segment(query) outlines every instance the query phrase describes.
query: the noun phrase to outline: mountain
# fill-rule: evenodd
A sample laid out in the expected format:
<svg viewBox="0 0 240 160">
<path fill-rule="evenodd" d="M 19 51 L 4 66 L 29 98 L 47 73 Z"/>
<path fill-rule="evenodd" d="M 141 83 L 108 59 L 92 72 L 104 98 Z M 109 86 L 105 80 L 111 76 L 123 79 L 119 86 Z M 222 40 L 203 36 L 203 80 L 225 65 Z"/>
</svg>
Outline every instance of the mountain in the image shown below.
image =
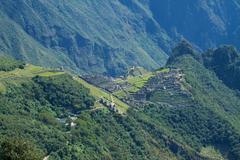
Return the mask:
<svg viewBox="0 0 240 160">
<path fill-rule="evenodd" d="M 206 65 L 214 61 L 214 55 L 211 61 L 203 54 L 198 53 L 188 42 L 184 41 L 173 50 L 172 56 L 165 67 L 149 72 L 139 67 L 132 68 L 125 77 L 113 79 L 102 76 L 88 77 L 81 77 L 58 69 L 44 68 L 16 61 L 8 57 L 1 57 L 0 86 L 0 136 L 0 151 L 3 158 L 15 155 L 8 152 L 15 153 L 14 147 L 18 150 L 27 149 L 22 153 L 16 153 L 18 157 L 30 155 L 35 159 L 46 157 L 50 159 L 167 159 L 196 159 L 213 160 L 217 159 L 236 160 L 240 158 L 240 116 L 240 106 L 239 93 L 226 85 L 214 71 Z M 222 52 L 217 53 L 224 55 L 236 55 L 234 48 L 230 53 Z"/>
<path fill-rule="evenodd" d="M 220 44 L 232 44 L 238 46 L 239 42 L 239 6 L 240 2 L 237 0 L 231 0 L 227 1 L 223 0 L 214 0 L 210 1 L 206 0 L 198 0 L 194 1 L 188 0 L 179 1 L 169 0 L 164 0 L 160 1 L 154 0 L 149 2 L 153 15 L 154 19 L 165 29 L 170 37 L 177 36 L 182 36 L 194 44 L 203 49 L 215 47 Z"/>
<path fill-rule="evenodd" d="M 137 13 L 126 8 L 121 2 L 115 1 L 115 2 L 107 0 L 101 1 L 69 1 L 55 0 L 51 1 L 43 0 L 33 1 L 25 0 L 23 1 L 2 1 L 0 4 L 1 15 L 2 15 L 1 21 L 6 24 L 8 22 L 16 33 L 5 34 L 10 32 L 8 26 L 1 29 L 2 36 L 1 50 L 7 54 L 13 54 L 17 57 L 44 65 L 50 64 L 69 67 L 74 70 L 81 72 L 95 72 L 116 75 L 123 72 L 129 66 L 143 66 L 149 69 L 156 68 L 163 64 L 167 57 L 166 53 L 169 48 L 170 42 L 169 38 L 160 27 L 156 27 L 156 34 L 162 35 L 156 41 L 153 36 L 146 32 L 147 28 L 146 22 L 153 23 L 152 19 L 145 10 L 143 6 L 138 6 Z M 12 39 L 16 39 L 16 42 L 6 43 Z M 53 61 L 48 63 L 48 58 Z M 27 54 L 37 54 L 35 56 Z M 25 39 L 22 43 L 21 39 Z"/>
<path fill-rule="evenodd" d="M 217 75 L 225 84 L 233 89 L 239 90 L 240 88 L 238 81 L 240 77 L 240 53 L 232 46 L 223 46 L 219 48 L 214 50 L 209 50 L 205 53 L 203 55 L 204 63 L 206 67 L 214 71 Z"/>
<path fill-rule="evenodd" d="M 131 74 L 125 79 L 118 79 L 111 81 L 101 81 L 101 77 L 97 78 L 86 77 L 88 81 L 97 85 L 102 88 L 111 92 L 116 96 L 129 104 L 135 108 L 139 115 L 140 122 L 147 127 L 149 132 L 153 133 L 157 138 L 161 137 L 160 130 L 172 138 L 178 145 L 175 149 L 171 148 L 174 153 L 182 153 L 183 159 L 188 159 L 189 153 L 188 147 L 203 157 L 198 159 L 210 158 L 217 159 L 239 159 L 240 151 L 239 145 L 240 127 L 239 129 L 240 119 L 239 115 L 240 109 L 239 93 L 233 88 L 229 87 L 227 83 L 221 79 L 214 70 L 208 68 L 205 53 L 199 54 L 188 42 L 184 41 L 174 49 L 165 68 L 158 69 L 154 72 L 142 73 L 141 75 L 133 76 Z M 219 56 L 231 55 L 237 51 L 231 47 L 226 46 L 216 49 L 216 51 L 226 47 L 228 52 L 218 52 Z M 189 159 L 197 159 L 195 155 Z M 179 147 L 180 143 L 183 148 Z"/>
<path fill-rule="evenodd" d="M 126 160 L 240 160 L 240 87 L 239 83 L 240 73 L 240 54 L 237 48 L 231 45 L 239 46 L 240 1 L 236 0 L 197 0 L 193 1 L 187 0 L 178 1 L 168 0 L 68 0 L 6 0 L 0 2 L 0 155 L 0 159 L 7 160 L 57 160 L 61 159 L 82 160 Z M 181 43 L 175 43 L 182 39 Z"/>
<path fill-rule="evenodd" d="M 23 67 L 10 65 L 11 63 L 1 65 L 7 67 L 12 66 L 8 71 L 0 71 L 0 85 L 1 83 L 0 102 L 0 155 L 1 159 L 31 159 L 37 160 L 45 158 L 54 159 L 160 159 L 176 159 L 186 157 L 189 159 L 196 157 L 204 157 L 195 151 L 175 140 L 163 130 L 157 127 L 155 131 L 150 131 L 147 123 L 151 122 L 147 119 L 143 120 L 142 113 L 137 111 L 116 97 L 109 96 L 109 93 L 88 83 L 75 75 L 71 75 L 60 70 L 56 70 L 39 67 L 28 64 Z M 103 103 L 103 99 L 106 101 L 114 100 L 116 111 L 110 108 L 108 103 Z M 175 153 L 176 149 L 183 153 Z M 8 62 L 14 62 L 10 58 Z M 159 135 L 156 138 L 155 134 Z"/>
<path fill-rule="evenodd" d="M 239 0 L 233 0 L 226 1 L 222 0 L 212 0 L 214 1 L 200 0 L 194 1 L 186 0 L 177 2 L 172 0 L 165 0 L 161 1 L 153 0 L 120 0 L 112 1 L 108 0 L 96 1 L 85 0 L 81 1 L 77 0 L 68 1 L 62 0 L 24 0 L 20 1 L 16 0 L 0 2 L 0 21 L 1 25 L 0 34 L 0 53 L 24 60 L 30 63 L 46 66 L 59 67 L 63 66 L 67 69 L 81 74 L 92 73 L 102 73 L 107 75 L 116 76 L 124 74 L 127 69 L 133 66 L 140 66 L 150 70 L 156 69 L 165 64 L 172 47 L 179 39 L 184 38 L 200 50 L 204 50 L 211 47 L 215 47 L 221 44 L 234 44 L 239 47 Z"/>
</svg>

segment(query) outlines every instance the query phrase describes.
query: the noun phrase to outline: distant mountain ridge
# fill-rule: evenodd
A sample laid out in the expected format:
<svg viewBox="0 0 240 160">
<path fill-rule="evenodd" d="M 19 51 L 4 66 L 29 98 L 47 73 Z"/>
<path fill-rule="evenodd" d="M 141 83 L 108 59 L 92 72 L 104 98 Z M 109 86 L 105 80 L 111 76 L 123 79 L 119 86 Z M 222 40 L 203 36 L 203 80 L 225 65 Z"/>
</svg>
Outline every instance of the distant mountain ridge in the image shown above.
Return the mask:
<svg viewBox="0 0 240 160">
<path fill-rule="evenodd" d="M 176 42 L 183 38 L 187 39 L 200 50 L 226 43 L 239 45 L 240 22 L 239 1 L 235 0 L 226 1 L 222 0 L 219 1 L 215 0 L 211 1 L 203 0 L 192 1 L 188 0 L 181 1 L 165 0 L 161 1 L 153 0 L 118 0 L 114 1 L 108 0 L 94 1 L 86 0 L 81 1 L 79 0 L 66 1 L 62 0 L 11 0 L 11 1 L 0 1 L 0 53 L 10 55 L 16 58 L 37 64 L 56 67 L 63 66 L 68 69 L 82 74 L 87 73 L 99 73 L 114 76 L 122 75 L 129 67 L 136 66 L 140 66 L 150 70 L 158 68 L 164 65 L 172 48 Z"/>
</svg>

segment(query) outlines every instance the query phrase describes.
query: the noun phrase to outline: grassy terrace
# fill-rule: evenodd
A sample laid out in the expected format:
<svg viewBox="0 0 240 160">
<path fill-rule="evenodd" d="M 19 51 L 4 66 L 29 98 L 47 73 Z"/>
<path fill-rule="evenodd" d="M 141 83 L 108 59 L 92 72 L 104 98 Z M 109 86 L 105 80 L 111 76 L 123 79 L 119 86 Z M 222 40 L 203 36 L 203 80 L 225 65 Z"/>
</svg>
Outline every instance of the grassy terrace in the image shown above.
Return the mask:
<svg viewBox="0 0 240 160">
<path fill-rule="evenodd" d="M 21 82 L 20 80 L 24 78 L 31 78 L 38 75 L 41 76 L 54 76 L 64 74 L 64 72 L 62 72 L 54 70 L 43 68 L 38 66 L 30 65 L 26 65 L 23 70 L 18 68 L 14 70 L 10 71 L 0 71 L 0 93 L 4 93 L 6 91 L 5 82 L 12 82 L 16 84 L 20 82 Z M 15 83 L 16 81 L 17 83 Z"/>
<path fill-rule="evenodd" d="M 135 93 L 139 91 L 145 84 L 148 80 L 156 75 L 156 74 L 161 73 L 169 72 L 171 70 L 168 68 L 162 68 L 158 70 L 157 70 L 154 72 L 147 72 L 140 76 L 128 76 L 126 80 L 121 79 L 117 79 L 116 78 L 115 83 L 122 84 L 127 82 L 128 83 L 132 86 L 128 88 L 123 91 L 124 90 L 120 90 L 114 93 L 117 97 L 123 98 L 127 96 L 128 93 Z"/>
<path fill-rule="evenodd" d="M 129 93 L 134 93 L 140 90 L 145 84 L 149 79 L 155 75 L 153 72 L 149 72 L 141 76 L 128 76 L 126 80 L 121 79 L 117 79 L 116 78 L 115 83 L 121 84 L 126 82 L 130 84 L 132 86 L 126 89 L 124 90 L 126 91 L 120 90 L 114 93 L 114 95 L 118 96 L 116 97 L 120 97 L 122 98 L 128 95 L 126 94 Z"/>
<path fill-rule="evenodd" d="M 105 91 L 103 91 L 103 90 L 92 85 L 88 83 L 82 79 L 77 77 L 73 78 L 83 85 L 87 88 L 90 89 L 91 94 L 98 100 L 102 97 L 110 101 L 111 101 L 111 99 L 110 94 Z M 115 97 L 113 97 L 115 103 L 117 108 L 118 108 L 119 112 L 123 114 L 124 112 L 125 114 L 129 107 L 129 106 L 117 98 Z"/>
<path fill-rule="evenodd" d="M 207 146 L 209 147 L 202 148 L 202 149 L 200 153 L 202 156 L 215 160 L 224 160 L 224 158 L 219 151 L 214 148 L 215 147 Z"/>
<path fill-rule="evenodd" d="M 38 75 L 41 76 L 54 76 L 62 74 L 64 74 L 64 72 L 56 71 L 48 69 L 43 68 L 38 66 L 30 65 L 26 65 L 24 69 L 16 69 L 12 71 L 7 72 L 3 71 L 0 72 L 0 80 L 9 80 L 17 78 L 30 78 Z"/>
<path fill-rule="evenodd" d="M 0 94 L 5 92 L 6 88 L 5 89 L 4 83 L 3 85 L 0 81 Z"/>
</svg>

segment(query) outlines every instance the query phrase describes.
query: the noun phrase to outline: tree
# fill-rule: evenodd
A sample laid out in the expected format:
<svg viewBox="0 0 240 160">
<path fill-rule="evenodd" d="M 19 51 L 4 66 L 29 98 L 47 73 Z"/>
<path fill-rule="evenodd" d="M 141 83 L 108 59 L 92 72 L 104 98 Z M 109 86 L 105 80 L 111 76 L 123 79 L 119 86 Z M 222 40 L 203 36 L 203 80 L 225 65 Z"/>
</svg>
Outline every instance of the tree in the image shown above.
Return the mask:
<svg viewBox="0 0 240 160">
<path fill-rule="evenodd" d="M 3 160 L 42 160 L 44 156 L 43 157 L 43 152 L 34 145 L 31 143 L 25 140 L 23 140 L 19 138 L 8 138 L 2 142 L 0 146 L 0 159 Z"/>
</svg>

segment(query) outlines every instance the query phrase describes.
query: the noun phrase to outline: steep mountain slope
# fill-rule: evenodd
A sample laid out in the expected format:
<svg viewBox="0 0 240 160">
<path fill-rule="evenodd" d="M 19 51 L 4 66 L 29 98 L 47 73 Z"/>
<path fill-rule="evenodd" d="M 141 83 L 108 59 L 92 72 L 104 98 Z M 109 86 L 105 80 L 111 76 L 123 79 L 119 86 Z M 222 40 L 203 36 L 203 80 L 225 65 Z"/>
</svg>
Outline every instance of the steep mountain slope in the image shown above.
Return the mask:
<svg viewBox="0 0 240 160">
<path fill-rule="evenodd" d="M 122 74 L 129 68 L 133 66 L 141 66 L 147 69 L 154 69 L 158 68 L 165 63 L 170 50 L 174 43 L 183 37 L 188 40 L 200 49 L 204 49 L 224 43 L 230 43 L 239 46 L 239 4 L 238 0 L 221 1 L 213 0 L 215 1 L 200 0 L 194 1 L 186 0 L 177 2 L 170 0 L 156 1 L 158 0 L 115 0 L 117 1 L 105 0 L 100 1 L 80 0 L 65 1 L 63 0 L 54 0 L 50 1 L 46 0 L 12 0 L 12 1 L 0 1 L 0 21 L 1 25 L 0 34 L 0 48 L 1 54 L 6 54 L 37 64 L 48 66 L 62 66 L 80 73 L 102 73 L 114 76 Z"/>
<path fill-rule="evenodd" d="M 167 0 L 158 1 L 158 0 L 149 1 L 151 10 L 155 19 L 167 32 L 170 37 L 177 37 L 182 36 L 201 48 L 205 49 L 221 44 L 233 44 L 239 47 L 239 36 L 240 32 L 239 28 L 240 24 L 240 11 L 240 2 L 237 0 L 227 0 L 229 1 L 221 0 L 195 0 L 197 1 L 185 0 L 181 1 Z"/>
<path fill-rule="evenodd" d="M 185 129 L 178 131 L 186 134 L 189 132 L 196 136 L 196 140 L 202 143 L 215 146 L 217 148 L 224 154 L 228 155 L 228 159 L 239 159 L 240 148 L 239 147 L 239 136 L 240 116 L 239 118 L 240 106 L 239 95 L 235 92 L 227 87 L 225 85 L 214 73 L 205 68 L 200 60 L 182 49 L 183 54 L 175 57 L 168 64 L 169 67 L 177 68 L 181 69 L 180 84 L 179 89 L 175 89 L 171 87 L 165 91 L 173 93 L 169 96 L 165 96 L 164 92 L 159 92 L 157 91 L 150 94 L 150 100 L 156 102 L 167 101 L 174 106 L 179 105 L 184 108 L 178 108 L 173 112 L 180 112 L 182 117 L 176 118 L 172 121 L 173 125 Z M 176 48 L 178 49 L 182 47 L 190 49 L 189 46 L 181 46 L 186 44 L 182 43 Z M 192 108 L 196 113 L 195 118 L 192 114 Z M 219 52 L 223 56 L 228 53 L 223 52 Z M 214 126 L 220 122 L 217 129 Z M 205 121 L 207 122 L 203 125 L 201 121 Z M 173 95 L 174 99 L 170 100 Z M 195 129 L 194 125 L 198 125 Z M 235 138 L 231 139 L 233 135 Z M 223 151 L 221 147 L 225 148 Z M 232 133 L 229 132 L 231 129 Z M 181 78 L 182 75 L 184 79 Z"/>
<path fill-rule="evenodd" d="M 186 79 L 187 83 L 191 84 L 190 90 L 194 97 L 195 101 L 203 107 L 202 109 L 206 111 L 206 110 L 210 110 L 214 112 L 214 114 L 218 115 L 221 120 L 227 121 L 225 125 L 234 127 L 236 132 L 239 136 L 239 127 L 240 121 L 239 112 L 240 110 L 239 95 L 235 92 L 226 87 L 222 82 L 218 80 L 216 76 L 212 73 L 203 68 L 199 63 L 192 63 L 191 58 L 187 57 L 182 57 L 185 59 L 179 59 L 175 66 L 185 69 Z M 212 139 L 210 143 L 218 145 L 218 143 L 229 144 L 230 149 L 232 153 L 228 155 L 230 159 L 238 159 L 240 150 L 238 140 L 239 142 L 239 138 L 233 138 L 228 133 L 224 133 L 224 131 L 220 131 L 218 135 L 223 136 L 220 140 Z M 217 130 L 209 126 L 211 131 L 216 132 Z M 206 137 L 210 138 L 212 136 L 208 136 L 204 135 L 204 139 Z M 191 67 L 196 68 L 191 71 Z M 199 137 L 199 132 L 195 134 Z M 235 156 L 231 157 L 233 153 Z M 219 136 L 215 136 L 215 138 Z M 208 109 L 204 108 L 207 107 Z"/>
<path fill-rule="evenodd" d="M 72 70 L 73 70 L 73 66 L 76 70 L 77 69 L 75 65 L 69 60 L 69 58 L 60 52 L 55 51 L 51 49 L 48 49 L 42 46 L 41 44 L 34 40 L 34 38 L 29 35 L 23 30 L 19 27 L 19 25 L 14 22 L 6 16 L 0 12 L 1 26 L 2 26 L 0 32 L 0 51 L 1 55 L 6 55 L 14 57 L 18 59 L 21 59 L 26 61 L 27 62 L 48 66 L 58 67 L 63 65 Z"/>
<path fill-rule="evenodd" d="M 240 88 L 239 82 L 240 74 L 240 55 L 238 51 L 232 46 L 223 46 L 219 48 L 214 50 L 209 50 L 205 53 L 203 55 L 204 65 L 208 68 L 214 71 L 219 78 L 220 79 L 228 86 L 233 89 L 235 89 L 239 90 Z"/>
<path fill-rule="evenodd" d="M 56 0 L 52 1 L 42 0 L 35 1 L 27 0 L 22 1 L 1 1 L 0 6 L 1 12 L 12 21 L 18 24 L 18 29 L 24 30 L 27 35 L 32 37 L 36 41 L 43 47 L 48 49 L 46 53 L 51 54 L 50 48 L 58 52 L 67 56 L 76 67 L 83 71 L 88 72 L 95 72 L 106 73 L 114 75 L 121 73 L 129 66 L 139 65 L 151 69 L 158 67 L 165 62 L 167 49 L 169 49 L 170 38 L 157 26 L 157 33 L 161 35 L 159 43 L 150 36 L 146 31 L 146 21 L 153 21 L 143 9 L 139 7 L 136 13 L 128 9 L 118 1 L 110 1 L 106 0 L 102 1 L 66 1 Z M 19 56 L 26 53 L 18 49 L 15 54 Z M 14 44 L 24 47 L 28 41 L 22 44 Z M 20 40 L 22 36 L 12 35 Z M 35 57 L 27 55 L 25 59 Z M 5 32 L 3 27 L 0 32 Z M 4 51 L 9 54 L 13 51 L 9 52 Z M 41 47 L 34 45 L 38 48 Z"/>
</svg>

